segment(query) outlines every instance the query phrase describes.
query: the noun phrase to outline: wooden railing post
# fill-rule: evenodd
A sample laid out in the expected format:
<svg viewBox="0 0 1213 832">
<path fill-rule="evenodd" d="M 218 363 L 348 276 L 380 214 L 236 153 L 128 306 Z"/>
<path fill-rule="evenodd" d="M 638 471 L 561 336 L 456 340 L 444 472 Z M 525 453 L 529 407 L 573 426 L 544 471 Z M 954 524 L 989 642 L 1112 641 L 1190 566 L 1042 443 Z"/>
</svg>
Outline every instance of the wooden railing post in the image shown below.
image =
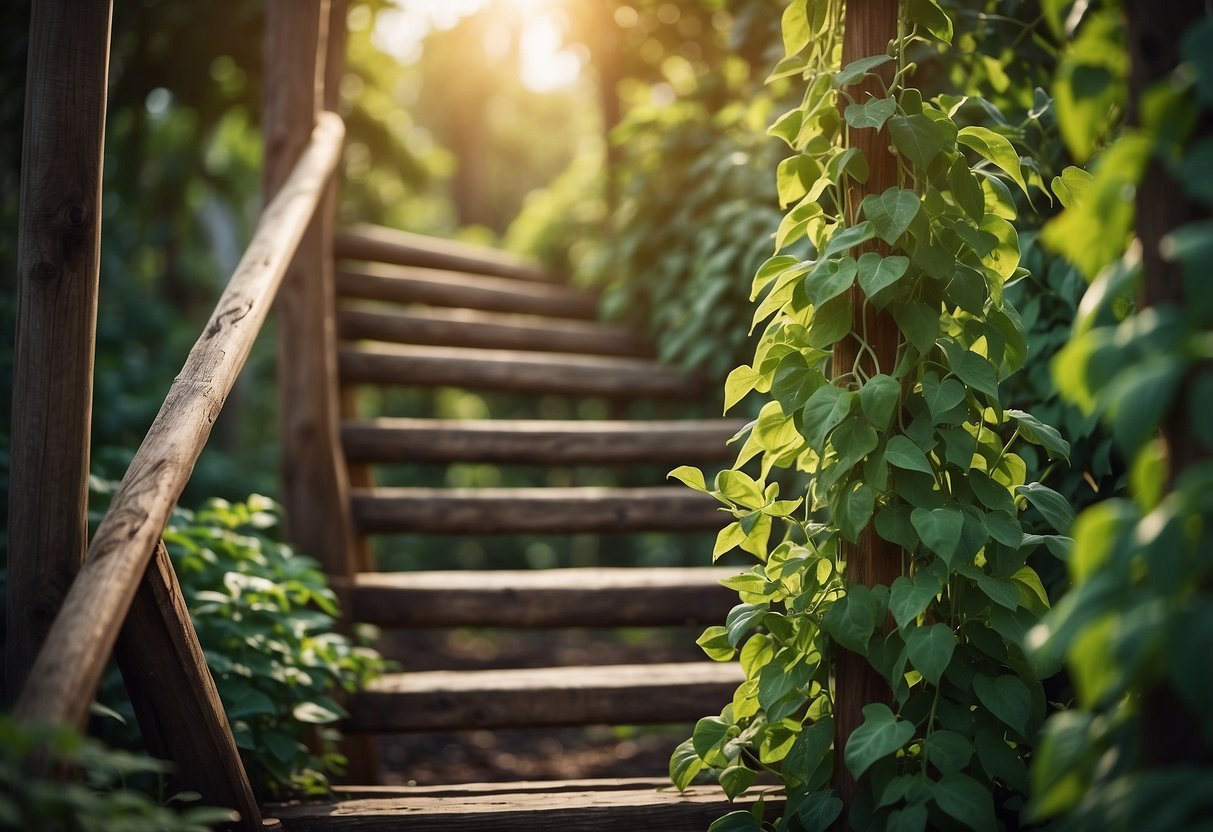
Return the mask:
<svg viewBox="0 0 1213 832">
<path fill-rule="evenodd" d="M 856 793 L 856 783 L 841 760 L 847 738 L 863 722 L 863 706 L 891 699 L 888 685 L 863 656 L 839 649 L 835 674 L 836 757 L 834 786 L 845 805 L 850 806 Z M 870 55 L 883 54 L 898 35 L 898 0 L 851 1 L 846 6 L 842 65 Z M 877 535 L 873 524 L 868 525 L 855 545 L 845 545 L 846 577 L 849 584 L 890 585 L 901 573 L 901 549 Z M 852 130 L 852 146 L 861 149 L 869 165 L 869 178 L 863 186 L 851 181 L 848 191 L 849 222 L 855 222 L 861 201 L 866 194 L 879 194 L 898 184 L 896 159 L 889 150 L 891 144 L 886 130 Z M 900 333 L 891 315 L 866 303 L 859 287 L 851 288 L 853 316 L 852 332 L 865 332 L 883 372 L 889 373 L 895 365 Z M 850 368 L 858 358 L 859 343 L 853 336 L 836 343 L 833 360 L 834 367 Z M 881 98 L 884 94 L 876 78 L 867 78 L 850 89 L 856 101 L 864 101 L 870 94 Z M 892 62 L 875 69 L 888 85 L 896 69 Z M 864 247 L 887 256 L 889 247 L 877 239 Z"/>
<path fill-rule="evenodd" d="M 5 701 L 16 699 L 82 559 L 87 545 L 87 501 L 101 219 L 101 188 L 112 0 L 34 0 L 31 12 L 18 239 L 17 317 L 13 380 L 5 680 Z"/>
<path fill-rule="evenodd" d="M 278 373 L 282 450 L 282 498 L 287 538 L 302 551 L 318 559 L 330 576 L 346 577 L 352 573 L 353 534 L 349 511 L 348 475 L 340 449 L 332 256 L 333 213 L 331 196 L 318 210 L 301 243 L 278 297 L 279 366 Z M 329 0 L 268 0 L 263 123 L 265 154 L 263 185 L 267 201 L 274 195 L 297 160 L 323 103 Z"/>
</svg>

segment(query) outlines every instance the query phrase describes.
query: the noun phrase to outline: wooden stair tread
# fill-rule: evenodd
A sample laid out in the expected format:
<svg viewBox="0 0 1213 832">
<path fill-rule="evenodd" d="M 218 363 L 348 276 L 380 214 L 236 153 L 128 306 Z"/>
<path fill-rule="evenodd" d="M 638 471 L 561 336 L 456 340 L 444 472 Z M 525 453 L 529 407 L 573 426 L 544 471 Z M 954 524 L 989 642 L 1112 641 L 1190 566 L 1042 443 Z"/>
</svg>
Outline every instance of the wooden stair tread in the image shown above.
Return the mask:
<svg viewBox="0 0 1213 832">
<path fill-rule="evenodd" d="M 676 368 L 641 359 L 517 351 L 374 344 L 340 348 L 339 366 L 342 383 L 368 383 L 428 387 L 450 387 L 511 392 L 618 398 L 680 398 L 696 395 L 702 385 Z"/>
<path fill-rule="evenodd" d="M 739 664 L 704 662 L 492 670 L 411 672 L 384 675 L 353 696 L 349 704 L 349 729 L 364 732 L 408 732 L 510 727 L 603 724 L 643 724 L 689 722 L 718 711 L 745 678 Z"/>
<path fill-rule="evenodd" d="M 352 614 L 356 620 L 385 626 L 408 627 L 445 627 L 468 626 L 534 628 L 652 626 L 698 624 L 723 621 L 736 601 L 736 593 L 721 586 L 718 582 L 737 573 L 736 568 L 565 568 L 540 570 L 444 571 L 396 573 L 364 573 L 355 577 L 352 587 Z"/>
<path fill-rule="evenodd" d="M 339 337 L 348 340 L 368 340 L 421 345 L 645 357 L 653 355 L 652 346 L 634 331 L 625 327 L 588 321 L 559 319 L 519 314 L 487 312 L 477 310 L 421 307 L 390 311 L 376 307 L 348 305 L 337 312 Z"/>
<path fill-rule="evenodd" d="M 498 249 L 412 233 L 371 224 L 357 224 L 334 234 L 334 257 L 394 264 L 456 270 L 511 278 L 519 280 L 550 281 L 553 277 L 537 264 Z"/>
<path fill-rule="evenodd" d="M 728 518 L 713 498 L 681 486 L 636 488 L 584 487 L 550 488 L 367 488 L 351 490 L 352 511 L 357 528 L 364 533 L 409 532 L 452 534 L 555 534 L 709 530 L 723 528 Z"/>
<path fill-rule="evenodd" d="M 744 420 L 663 420 L 659 421 L 621 420 L 450 420 L 383 418 L 371 420 L 348 420 L 342 424 L 342 439 L 346 458 L 357 463 L 453 462 L 457 461 L 541 464 L 616 464 L 646 462 L 677 463 L 724 460 L 736 452 L 725 442 L 745 426 Z"/>
<path fill-rule="evenodd" d="M 507 278 L 418 267 L 388 265 L 372 263 L 356 267 L 343 267 L 335 273 L 338 296 L 401 303 L 412 303 L 500 312 L 591 320 L 596 318 L 597 299 L 559 284 L 521 282 Z"/>
<path fill-rule="evenodd" d="M 716 819 L 736 809 L 750 809 L 758 795 L 743 797 L 730 805 L 718 786 L 693 786 L 681 794 L 666 781 L 655 779 L 630 780 L 534 782 L 442 787 L 439 793 L 425 787 L 404 787 L 382 790 L 378 794 L 354 796 L 331 803 L 277 807 L 271 810 L 287 832 L 322 832 L 326 830 L 386 830 L 407 829 L 414 832 L 626 832 L 649 830 L 656 832 L 702 832 Z M 764 808 L 767 819 L 773 820 L 783 812 L 785 795 L 773 787 L 765 790 Z"/>
</svg>

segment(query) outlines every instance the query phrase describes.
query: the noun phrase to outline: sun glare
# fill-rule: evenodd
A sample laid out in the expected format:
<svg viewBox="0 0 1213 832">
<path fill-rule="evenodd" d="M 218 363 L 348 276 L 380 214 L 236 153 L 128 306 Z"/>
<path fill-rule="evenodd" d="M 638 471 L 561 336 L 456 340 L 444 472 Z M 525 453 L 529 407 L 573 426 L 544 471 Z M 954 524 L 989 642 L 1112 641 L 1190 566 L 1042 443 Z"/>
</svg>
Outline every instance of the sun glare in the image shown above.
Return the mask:
<svg viewBox="0 0 1213 832">
<path fill-rule="evenodd" d="M 401 61 L 411 63 L 419 58 L 427 34 L 436 29 L 452 29 L 462 18 L 484 12 L 496 19 L 487 32 L 486 53 L 498 53 L 497 44 L 511 42 L 516 35 L 520 80 L 527 88 L 537 92 L 547 92 L 570 86 L 579 77 L 583 64 L 582 58 L 574 51 L 564 48 L 560 7 L 566 0 L 395 0 L 394 6 L 380 11 L 373 37 L 377 47 Z"/>
</svg>

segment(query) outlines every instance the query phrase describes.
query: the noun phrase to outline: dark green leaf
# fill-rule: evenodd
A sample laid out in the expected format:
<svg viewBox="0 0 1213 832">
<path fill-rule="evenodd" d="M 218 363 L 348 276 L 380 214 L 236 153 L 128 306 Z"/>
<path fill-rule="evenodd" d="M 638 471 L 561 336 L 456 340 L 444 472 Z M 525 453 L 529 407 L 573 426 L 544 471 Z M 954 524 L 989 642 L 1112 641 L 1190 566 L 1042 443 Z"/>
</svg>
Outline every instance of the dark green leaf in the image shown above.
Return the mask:
<svg viewBox="0 0 1213 832">
<path fill-rule="evenodd" d="M 785 759 L 784 767 L 788 775 L 798 778 L 808 778 L 824 761 L 833 741 L 834 727 L 832 718 L 826 717 L 804 727 Z"/>
<path fill-rule="evenodd" d="M 861 255 L 858 261 L 858 282 L 869 299 L 874 298 L 878 293 L 892 285 L 905 275 L 910 263 L 908 258 L 896 255 L 884 257 L 874 252 L 868 252 Z"/>
<path fill-rule="evenodd" d="M 725 626 L 727 630 L 729 644 L 735 647 L 739 644 L 751 627 L 758 625 L 768 612 L 768 604 L 747 604 L 743 603 L 736 606 L 731 610 L 726 618 Z"/>
<path fill-rule="evenodd" d="M 1014 675 L 1004 675 L 994 679 L 979 673 L 973 677 L 973 690 L 984 707 L 1000 720 L 1022 735 L 1026 733 L 1030 704 L 1029 692 L 1024 682 Z"/>
<path fill-rule="evenodd" d="M 913 723 L 898 720 L 885 704 L 875 703 L 863 707 L 864 722 L 854 730 L 847 741 L 844 753 L 845 764 L 853 776 L 858 778 L 877 761 L 898 751 L 914 736 L 915 731 Z"/>
<path fill-rule="evenodd" d="M 931 732 L 926 739 L 925 748 L 931 764 L 944 775 L 961 771 L 967 766 L 974 752 L 973 746 L 968 739 L 961 734 L 954 731 L 940 729 Z"/>
<path fill-rule="evenodd" d="M 728 735 L 731 725 L 722 718 L 713 716 L 702 718 L 697 722 L 693 731 L 692 740 L 693 751 L 701 758 L 705 758 L 715 749 L 721 748 Z"/>
<path fill-rule="evenodd" d="M 932 372 L 924 376 L 922 382 L 922 394 L 932 418 L 938 423 L 941 416 L 965 400 L 965 391 L 961 383 L 954 379 L 948 378 L 941 383 L 937 375 Z"/>
<path fill-rule="evenodd" d="M 869 589 L 859 584 L 849 588 L 845 596 L 830 607 L 822 621 L 822 626 L 840 645 L 853 652 L 866 655 L 868 641 L 875 629 L 878 617 L 881 613 L 879 602 Z"/>
<path fill-rule="evenodd" d="M 899 328 L 913 347 L 921 354 L 925 355 L 929 353 L 936 342 L 939 332 L 940 312 L 921 302 L 896 303 L 892 308 L 892 314 Z"/>
<path fill-rule="evenodd" d="M 904 628 L 916 619 L 918 615 L 925 611 L 942 589 L 942 582 L 934 575 L 920 571 L 912 579 L 902 576 L 896 578 L 891 588 L 889 609 L 899 627 Z"/>
<path fill-rule="evenodd" d="M 957 137 L 958 143 L 969 147 L 1009 175 L 1012 180 L 1027 194 L 1027 185 L 1023 178 L 1020 159 L 1009 140 L 987 128 L 979 126 L 970 126 L 959 130 Z"/>
<path fill-rule="evenodd" d="M 885 456 L 888 463 L 902 469 L 919 471 L 928 474 L 934 475 L 934 469 L 920 448 L 909 439 L 901 434 L 889 438 L 886 449 Z"/>
<path fill-rule="evenodd" d="M 1070 533 L 1075 517 L 1074 510 L 1063 495 L 1037 482 L 1018 487 L 1017 492 L 1026 497 L 1031 504 L 1036 507 L 1057 532 L 1066 535 Z"/>
<path fill-rule="evenodd" d="M 848 415 L 856 397 L 854 393 L 827 383 L 812 394 L 802 410 L 805 437 L 813 448 L 821 451 L 824 447 L 826 436 Z"/>
<path fill-rule="evenodd" d="M 917 214 L 922 200 L 918 194 L 911 190 L 891 187 L 879 195 L 871 194 L 865 197 L 861 203 L 864 217 L 872 223 L 877 236 L 892 246 L 907 230 Z"/>
<path fill-rule="evenodd" d="M 822 254 L 822 258 L 827 259 L 844 252 L 873 238 L 877 234 L 874 224 L 867 220 L 850 227 L 844 228 L 836 232 L 831 238 Z"/>
<path fill-rule="evenodd" d="M 757 773 L 742 765 L 731 765 L 719 774 L 719 782 L 722 789 L 730 801 L 743 794 L 753 785 L 757 778 Z"/>
<path fill-rule="evenodd" d="M 835 74 L 833 83 L 835 87 L 843 87 L 857 82 L 873 69 L 893 60 L 892 56 L 886 55 L 875 55 L 855 60 L 848 64 Z"/>
<path fill-rule="evenodd" d="M 892 98 L 871 99 L 864 104 L 851 104 L 846 107 L 844 114 L 844 118 L 848 125 L 855 128 L 869 128 L 878 129 L 883 126 L 887 119 L 896 112 L 896 103 Z"/>
<path fill-rule="evenodd" d="M 906 638 L 907 655 L 912 666 L 921 673 L 926 680 L 934 685 L 938 685 L 940 678 L 950 662 L 957 643 L 957 639 L 951 628 L 944 624 L 936 624 L 931 626 L 911 629 Z"/>
<path fill-rule="evenodd" d="M 915 508 L 911 514 L 911 521 L 918 536 L 925 546 L 949 564 L 960 542 L 960 535 L 963 524 L 963 513 L 956 508 L 943 507 L 934 509 Z"/>
<path fill-rule="evenodd" d="M 928 115 L 920 114 L 905 116 L 896 115 L 890 118 L 887 123 L 891 137 L 896 148 L 921 169 L 926 169 L 939 155 L 945 149 L 946 137 Z"/>
<path fill-rule="evenodd" d="M 949 365 L 954 373 L 969 387 L 985 394 L 993 400 L 998 400 L 998 385 L 995 369 L 989 360 L 969 350 L 950 338 L 940 339 L 947 355 Z"/>
<path fill-rule="evenodd" d="M 1051 459 L 1061 458 L 1068 461 L 1071 448 L 1070 443 L 1063 439 L 1057 429 L 1043 423 L 1030 414 L 1020 410 L 1008 409 L 1004 413 L 1016 421 L 1020 434 L 1028 441 L 1044 447 Z"/>
<path fill-rule="evenodd" d="M 876 428 L 883 431 L 888 429 L 895 413 L 900 393 L 900 385 L 896 379 L 884 374 L 877 374 L 868 380 L 858 392 L 861 408 L 868 421 Z"/>
<path fill-rule="evenodd" d="M 826 832 L 840 815 L 844 807 L 842 800 L 837 797 L 833 790 L 814 792 L 808 795 L 800 805 L 797 811 L 797 817 L 806 832 Z"/>
<path fill-rule="evenodd" d="M 805 287 L 810 299 L 814 305 L 819 307 L 845 292 L 853 285 L 858 269 L 857 261 L 853 257 L 846 256 L 839 258 L 821 261 L 805 278 Z"/>
</svg>

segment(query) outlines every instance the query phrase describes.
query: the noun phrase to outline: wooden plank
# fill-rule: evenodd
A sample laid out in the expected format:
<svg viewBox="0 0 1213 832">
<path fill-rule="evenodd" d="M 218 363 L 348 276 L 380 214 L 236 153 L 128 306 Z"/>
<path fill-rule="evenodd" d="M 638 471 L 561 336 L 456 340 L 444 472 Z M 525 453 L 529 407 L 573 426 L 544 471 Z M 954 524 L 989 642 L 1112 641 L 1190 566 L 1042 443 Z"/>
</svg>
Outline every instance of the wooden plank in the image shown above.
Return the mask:
<svg viewBox="0 0 1213 832">
<path fill-rule="evenodd" d="M 666 776 L 656 777 L 613 778 L 594 778 L 547 781 L 490 782 L 459 784 L 429 785 L 337 785 L 332 788 L 334 795 L 342 800 L 369 798 L 385 798 L 418 796 L 441 797 L 465 797 L 481 795 L 514 794 L 549 794 L 591 791 L 655 790 L 670 788 L 670 781 Z"/>
<path fill-rule="evenodd" d="M 729 459 L 736 450 L 725 443 L 746 425 L 742 420 L 597 421 L 587 420 L 446 420 L 383 418 L 365 421 L 345 421 L 341 435 L 348 460 L 372 463 L 447 462 L 464 461 L 548 465 L 703 462 Z"/>
<path fill-rule="evenodd" d="M 335 193 L 331 183 L 284 279 L 275 309 L 279 342 L 278 391 L 281 444 L 281 500 L 284 510 L 284 537 L 319 561 L 328 575 L 347 575 L 355 572 L 353 527 L 348 508 L 348 475 L 340 445 L 336 349 L 335 298 L 331 250 Z M 267 197 L 278 191 L 301 151 L 300 139 L 308 134 L 321 107 L 329 0 L 270 0 L 267 7 L 266 70 L 263 127 L 266 144 L 264 191 Z"/>
<path fill-rule="evenodd" d="M 444 489 L 398 488 L 354 489 L 351 497 L 357 527 L 365 533 L 513 534 L 617 533 L 635 531 L 679 531 L 719 529 L 729 520 L 713 498 L 682 487 L 628 488 L 575 487 L 567 488 L 448 488 Z"/>
<path fill-rule="evenodd" d="M 498 277 L 435 269 L 375 264 L 342 267 L 337 273 L 337 289 L 340 296 L 401 303 L 414 303 L 488 311 L 593 320 L 597 317 L 597 299 L 557 284 L 526 283 Z"/>
<path fill-rule="evenodd" d="M 25 719 L 81 725 L 120 627 L 162 531 L 270 309 L 274 294 L 338 159 L 344 129 L 339 117 L 326 113 L 313 133 L 313 141 L 288 181 L 263 214 L 253 238 L 128 469 L 90 545 L 79 577 L 72 585 L 18 700 L 14 713 Z"/>
<path fill-rule="evenodd" d="M 202 804 L 233 809 L 239 814 L 238 828 L 258 832 L 263 829 L 260 813 L 219 696 L 206 662 L 165 546 L 160 541 L 134 599 L 114 650 L 147 748 L 153 756 L 174 762 L 174 785 L 200 793 Z"/>
<path fill-rule="evenodd" d="M 678 368 L 637 359 L 499 350 L 485 350 L 394 345 L 340 348 L 339 365 L 342 382 L 428 387 L 444 387 L 511 392 L 634 399 L 643 398 L 663 399 L 692 397 L 699 393 L 702 385 L 698 377 L 688 376 Z"/>
<path fill-rule="evenodd" d="M 871 359 L 875 356 L 881 372 L 892 373 L 902 335 L 889 311 L 877 311 L 857 286 L 850 290 L 853 314 L 851 334 L 834 345 L 833 368 L 851 368 L 858 358 L 868 376 L 878 371 Z M 835 747 L 842 749 L 854 729 L 864 722 L 862 710 L 869 703 L 890 701 L 889 686 L 865 657 L 842 649 L 836 651 Z M 842 65 L 864 57 L 885 53 L 891 40 L 898 38 L 899 0 L 871 0 L 862 4 L 849 4 L 845 20 Z M 889 585 L 901 574 L 904 557 L 901 548 L 879 536 L 870 522 L 860 535 L 858 544 L 844 544 L 847 582 L 864 586 Z M 898 161 L 891 151 L 886 127 L 879 130 L 863 129 L 849 131 L 851 145 L 861 150 L 868 163 L 869 175 L 865 183 L 848 182 L 847 203 L 850 222 L 857 222 L 861 201 L 867 194 L 880 194 L 898 183 Z M 894 76 L 896 61 L 878 67 L 851 91 L 856 100 L 865 100 L 870 94 L 880 98 Z M 851 807 L 858 788 L 845 765 L 835 766 L 833 785 L 846 806 Z M 878 240 L 859 249 L 889 255 L 888 246 Z M 845 813 L 834 826 L 839 829 L 847 827 Z M 863 347 L 857 333 L 862 332 L 867 342 Z"/>
<path fill-rule="evenodd" d="M 363 574 L 356 576 L 352 591 L 353 613 L 358 621 L 393 627 L 447 627 L 468 626 L 527 628 L 703 625 L 722 622 L 737 601 L 736 592 L 721 587 L 719 581 L 737 574 L 736 568 L 569 568 L 537 570 L 451 571 Z"/>
<path fill-rule="evenodd" d="M 681 794 L 666 782 L 661 788 L 645 783 L 626 789 L 596 787 L 591 781 L 580 789 L 561 788 L 562 784 L 502 784 L 506 789 L 485 794 L 475 793 L 436 796 L 424 794 L 345 800 L 330 804 L 306 804 L 280 808 L 276 812 L 288 832 L 325 832 L 329 830 L 409 830 L 413 832 L 613 832 L 643 830 L 666 832 L 701 832 L 719 817 L 738 809 L 750 810 L 761 794 L 766 820 L 773 821 L 784 812 L 785 795 L 773 786 L 729 803 L 718 786 L 693 786 Z M 518 791 L 508 791 L 508 787 L 519 785 Z"/>
<path fill-rule="evenodd" d="M 422 345 L 646 357 L 651 357 L 654 351 L 650 343 L 632 329 L 600 323 L 485 312 L 463 309 L 418 308 L 391 312 L 373 308 L 359 307 L 338 310 L 338 327 L 341 338 L 352 340 L 369 340 Z"/>
<path fill-rule="evenodd" d="M 337 233 L 335 241 L 335 255 L 340 258 L 406 266 L 414 266 L 496 276 L 529 281 L 552 281 L 552 277 L 537 264 L 499 250 L 455 241 L 426 236 L 369 224 L 358 224 Z"/>
<path fill-rule="evenodd" d="M 101 222 L 101 187 L 112 2 L 106 1 L 37 0 L 31 7 L 17 246 L 17 301 L 12 385 L 11 464 L 8 491 L 7 625 L 4 655 L 5 687 L 0 701 L 11 704 L 23 684 L 84 555 L 87 542 L 87 497 Z"/>
<path fill-rule="evenodd" d="M 648 724 L 692 722 L 707 714 L 716 714 L 745 678 L 739 664 L 706 662 L 466 671 L 437 671 L 391 674 L 381 677 L 351 699 L 349 728 L 354 731 L 409 732 L 512 727 L 605 724 Z"/>
</svg>

